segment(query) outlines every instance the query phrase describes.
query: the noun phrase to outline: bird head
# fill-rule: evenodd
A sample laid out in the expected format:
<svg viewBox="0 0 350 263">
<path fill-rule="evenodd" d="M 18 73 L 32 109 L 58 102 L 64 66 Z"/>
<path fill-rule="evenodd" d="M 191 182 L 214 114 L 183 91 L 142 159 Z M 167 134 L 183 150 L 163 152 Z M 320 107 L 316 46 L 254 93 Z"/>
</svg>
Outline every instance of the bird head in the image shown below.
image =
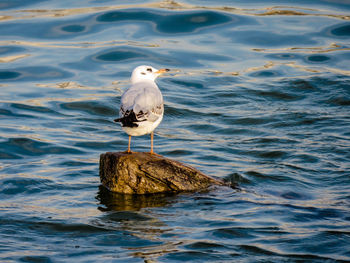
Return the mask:
<svg viewBox="0 0 350 263">
<path fill-rule="evenodd" d="M 154 68 L 150 66 L 142 65 L 143 66 L 139 66 L 134 69 L 131 76 L 131 82 L 134 83 L 141 81 L 148 80 L 155 81 L 156 78 L 163 73 L 164 73 L 170 70 L 168 69 L 161 69 L 159 70 Z"/>
</svg>

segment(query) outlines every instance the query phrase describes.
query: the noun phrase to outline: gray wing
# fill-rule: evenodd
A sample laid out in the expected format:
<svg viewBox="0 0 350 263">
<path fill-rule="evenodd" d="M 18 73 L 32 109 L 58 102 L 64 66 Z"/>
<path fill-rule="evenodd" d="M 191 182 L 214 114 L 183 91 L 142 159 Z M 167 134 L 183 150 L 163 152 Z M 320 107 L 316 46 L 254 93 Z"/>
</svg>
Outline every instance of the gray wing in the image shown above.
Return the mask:
<svg viewBox="0 0 350 263">
<path fill-rule="evenodd" d="M 121 102 L 120 112 L 119 113 L 120 117 L 128 116 L 132 112 L 134 112 L 136 117 L 137 121 L 149 121 L 154 122 L 160 117 L 161 117 L 164 111 L 163 98 L 161 93 L 157 85 L 153 82 L 142 82 L 136 84 L 131 87 L 122 95 Z"/>
</svg>

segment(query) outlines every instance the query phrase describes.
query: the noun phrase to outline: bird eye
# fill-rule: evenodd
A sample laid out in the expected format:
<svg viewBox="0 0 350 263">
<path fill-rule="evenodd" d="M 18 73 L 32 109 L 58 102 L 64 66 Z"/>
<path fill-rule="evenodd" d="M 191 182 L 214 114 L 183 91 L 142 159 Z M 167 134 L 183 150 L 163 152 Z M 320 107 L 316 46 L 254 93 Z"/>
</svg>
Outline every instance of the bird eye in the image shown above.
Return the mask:
<svg viewBox="0 0 350 263">
<path fill-rule="evenodd" d="M 152 72 L 152 68 L 147 68 L 148 73 L 149 72 Z"/>
</svg>

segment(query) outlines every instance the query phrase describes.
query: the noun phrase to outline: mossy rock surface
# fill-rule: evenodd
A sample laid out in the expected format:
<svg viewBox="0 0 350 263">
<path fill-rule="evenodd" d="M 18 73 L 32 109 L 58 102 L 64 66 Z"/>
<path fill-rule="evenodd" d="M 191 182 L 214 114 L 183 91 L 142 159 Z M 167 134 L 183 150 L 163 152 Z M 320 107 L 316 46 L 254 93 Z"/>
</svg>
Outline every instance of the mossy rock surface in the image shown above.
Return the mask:
<svg viewBox="0 0 350 263">
<path fill-rule="evenodd" d="M 162 156 L 141 152 L 135 152 L 130 154 L 123 152 L 108 152 L 100 155 L 100 177 L 102 185 L 111 191 L 119 193 L 130 194 L 172 193 L 178 192 L 203 190 L 213 185 L 226 185 L 224 182 L 217 180 L 206 175 L 194 168 L 189 166 Z"/>
</svg>

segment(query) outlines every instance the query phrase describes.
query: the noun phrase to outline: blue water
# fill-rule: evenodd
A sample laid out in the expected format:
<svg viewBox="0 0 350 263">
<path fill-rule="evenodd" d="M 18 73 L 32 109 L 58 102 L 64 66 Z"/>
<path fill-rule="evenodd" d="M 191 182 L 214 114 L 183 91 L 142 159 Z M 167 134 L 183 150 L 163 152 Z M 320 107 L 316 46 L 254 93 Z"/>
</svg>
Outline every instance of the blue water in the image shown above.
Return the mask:
<svg viewBox="0 0 350 263">
<path fill-rule="evenodd" d="M 350 3 L 346 1 L 273 1 L 135 1 L 69 1 L 11 0 L 0 3 L 0 262 L 335 262 L 350 261 Z M 112 120 L 117 116 L 121 93 L 128 87 L 131 70 L 141 64 L 170 68 L 170 72 L 157 80 L 165 100 L 165 116 L 155 135 L 155 152 L 192 165 L 207 174 L 232 181 L 234 188 L 222 187 L 203 192 L 174 195 L 126 196 L 110 193 L 101 187 L 98 174 L 99 154 L 109 151 L 124 151 L 127 147 L 127 136 Z M 133 138 L 132 151 L 150 151 L 150 137 Z"/>
</svg>

